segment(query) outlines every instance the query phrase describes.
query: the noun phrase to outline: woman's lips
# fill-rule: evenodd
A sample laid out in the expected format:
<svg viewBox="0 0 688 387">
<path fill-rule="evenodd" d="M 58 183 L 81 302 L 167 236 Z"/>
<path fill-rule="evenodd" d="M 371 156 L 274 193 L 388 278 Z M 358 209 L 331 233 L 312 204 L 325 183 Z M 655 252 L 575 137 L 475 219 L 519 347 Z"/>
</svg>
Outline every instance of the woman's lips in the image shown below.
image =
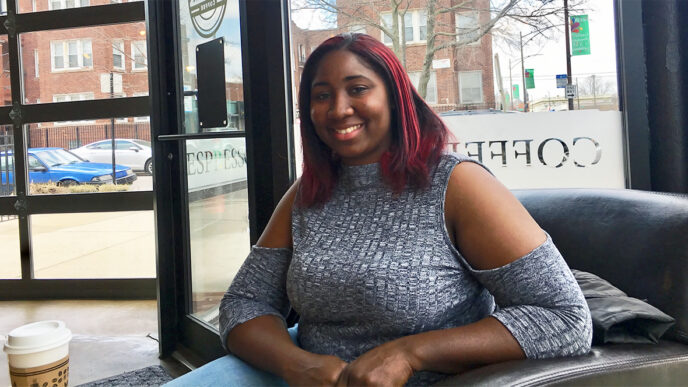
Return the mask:
<svg viewBox="0 0 688 387">
<path fill-rule="evenodd" d="M 363 127 L 363 124 L 359 124 L 351 126 L 344 128 L 338 129 L 334 129 L 333 132 L 335 139 L 342 141 L 348 140 L 353 138 L 358 135 L 358 134 Z"/>
</svg>

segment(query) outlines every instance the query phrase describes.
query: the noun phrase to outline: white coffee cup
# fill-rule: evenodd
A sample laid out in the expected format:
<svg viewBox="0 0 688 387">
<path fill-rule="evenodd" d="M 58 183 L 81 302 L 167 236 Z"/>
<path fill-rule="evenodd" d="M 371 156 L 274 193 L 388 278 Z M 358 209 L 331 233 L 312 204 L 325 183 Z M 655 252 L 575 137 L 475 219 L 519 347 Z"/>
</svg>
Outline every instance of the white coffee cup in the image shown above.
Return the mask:
<svg viewBox="0 0 688 387">
<path fill-rule="evenodd" d="M 50 386 L 56 385 L 61 386 L 67 386 L 68 382 L 69 355 L 69 342 L 72 337 L 71 331 L 67 329 L 64 322 L 55 320 L 37 322 L 21 326 L 9 332 L 4 349 L 8 356 L 11 384 L 18 387 L 35 385 L 42 386 L 46 383 Z"/>
</svg>

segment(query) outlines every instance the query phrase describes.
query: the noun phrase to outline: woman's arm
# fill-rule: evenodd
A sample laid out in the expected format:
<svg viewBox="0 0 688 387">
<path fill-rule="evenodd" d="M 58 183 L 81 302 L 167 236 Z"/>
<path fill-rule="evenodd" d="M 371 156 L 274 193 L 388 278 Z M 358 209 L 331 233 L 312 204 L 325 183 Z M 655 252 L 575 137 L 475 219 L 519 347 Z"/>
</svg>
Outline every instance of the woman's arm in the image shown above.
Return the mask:
<svg viewBox="0 0 688 387">
<path fill-rule="evenodd" d="M 450 238 L 465 259 L 464 263 L 480 282 L 493 294 L 500 309 L 491 316 L 474 323 L 455 328 L 420 333 L 389 342 L 370 351 L 349 364 L 340 377 L 340 385 L 372 385 L 384 380 L 392 380 L 391 385 L 403 384 L 411 374 L 403 370 L 459 373 L 476 366 L 526 357 L 536 358 L 585 353 L 589 350 L 591 337 L 590 316 L 582 294 L 562 257 L 546 235 L 512 194 L 483 168 L 475 163 L 463 162 L 455 168 L 450 178 L 445 201 L 445 219 Z"/>
<path fill-rule="evenodd" d="M 297 191 L 297 182 L 289 189 L 276 208 L 265 230 L 246 260 L 223 298 L 220 308 L 220 332 L 228 350 L 240 358 L 257 367 L 282 377 L 291 385 L 298 384 L 308 384 L 315 385 L 332 384 L 337 380 L 339 373 L 347 364 L 333 356 L 316 355 L 303 350 L 293 343 L 286 329 L 284 317 L 290 308 L 286 293 L 286 274 L 291 256 L 292 239 L 291 234 L 291 211 Z"/>
</svg>

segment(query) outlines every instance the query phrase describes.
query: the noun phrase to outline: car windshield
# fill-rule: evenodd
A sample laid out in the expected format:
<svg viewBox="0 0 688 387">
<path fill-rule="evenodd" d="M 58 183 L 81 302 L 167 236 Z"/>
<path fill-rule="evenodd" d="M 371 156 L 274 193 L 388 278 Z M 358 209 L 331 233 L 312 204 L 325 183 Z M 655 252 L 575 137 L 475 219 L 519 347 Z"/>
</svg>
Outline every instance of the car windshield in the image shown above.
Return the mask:
<svg viewBox="0 0 688 387">
<path fill-rule="evenodd" d="M 45 163 L 52 167 L 61 165 L 78 163 L 83 161 L 82 159 L 70 152 L 66 150 L 62 149 L 54 149 L 52 150 L 47 150 L 35 153 L 35 155 Z"/>
<path fill-rule="evenodd" d="M 142 146 L 151 147 L 151 143 L 150 141 L 135 139 L 132 140 L 132 141 L 137 144 Z"/>
</svg>

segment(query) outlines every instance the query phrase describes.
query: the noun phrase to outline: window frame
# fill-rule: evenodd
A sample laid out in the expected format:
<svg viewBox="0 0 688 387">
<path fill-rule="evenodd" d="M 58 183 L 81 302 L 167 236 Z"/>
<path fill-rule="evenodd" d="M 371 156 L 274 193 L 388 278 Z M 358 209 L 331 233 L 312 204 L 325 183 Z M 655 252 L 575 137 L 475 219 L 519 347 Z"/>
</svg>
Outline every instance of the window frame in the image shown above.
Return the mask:
<svg viewBox="0 0 688 387">
<path fill-rule="evenodd" d="M 124 40 L 119 39 L 112 42 L 112 63 L 113 69 L 117 70 L 126 71 L 126 54 L 125 49 Z M 120 55 L 121 59 L 121 66 L 115 66 L 115 57 Z M 119 52 L 116 51 L 119 50 Z"/>
<path fill-rule="evenodd" d="M 90 0 L 73 0 L 75 5 L 67 8 L 67 2 L 70 0 L 48 0 L 48 10 L 52 11 L 54 10 L 58 10 L 78 8 L 91 6 Z M 54 7 L 53 3 L 60 3 L 60 7 Z M 86 5 L 83 5 L 85 1 Z M 31 3 L 34 4 L 36 3 Z"/>
<path fill-rule="evenodd" d="M 406 37 L 406 30 L 402 30 L 401 18 L 409 16 L 411 17 L 411 25 L 413 37 L 413 40 L 404 40 L 408 44 L 427 44 L 427 12 L 423 9 L 413 9 L 407 11 L 404 15 L 398 14 L 399 20 L 398 25 L 400 37 L 403 33 Z M 393 45 L 391 38 L 384 33 L 384 31 L 380 31 L 380 41 L 389 46 Z M 385 26 L 388 24 L 383 20 L 388 16 L 390 20 L 390 28 L 392 27 L 391 12 L 382 12 L 380 15 L 380 23 Z M 421 28 L 425 26 L 425 39 L 421 39 Z M 405 22 L 404 24 L 404 28 L 409 28 Z M 424 20 L 423 24 L 419 23 Z"/>
<path fill-rule="evenodd" d="M 455 13 L 455 24 L 456 40 L 461 42 L 460 36 L 461 30 L 473 30 L 480 27 L 480 12 L 473 10 L 470 11 L 458 12 Z M 459 21 L 461 17 L 466 17 L 467 14 L 475 17 L 471 19 L 475 21 L 475 24 L 471 26 L 463 28 L 460 25 Z M 481 35 L 475 42 L 468 43 L 463 45 L 468 47 L 477 46 L 481 45 L 482 37 Z M 479 33 L 478 29 L 475 33 Z"/>
<path fill-rule="evenodd" d="M 131 71 L 134 72 L 143 71 L 147 71 L 148 67 L 147 50 L 147 44 L 146 40 L 133 40 L 130 42 L 131 54 Z M 136 53 L 141 51 L 137 46 L 141 44 L 143 42 L 143 48 L 142 53 L 144 60 L 144 66 L 138 65 L 136 58 Z"/>
<path fill-rule="evenodd" d="M 77 39 L 53 40 L 49 42 L 50 46 L 51 64 L 51 72 L 54 73 L 74 71 L 84 71 L 93 70 L 94 66 L 93 57 L 93 46 L 91 38 L 81 38 Z M 77 67 L 69 67 L 69 42 L 77 42 L 76 49 L 77 47 Z M 62 56 L 63 68 L 58 68 L 55 66 L 57 55 L 55 55 L 55 46 L 61 43 L 62 45 Z M 85 53 L 84 51 L 85 43 L 88 43 L 88 47 L 90 48 L 91 62 L 88 66 L 84 65 Z"/>
<path fill-rule="evenodd" d="M 434 101 L 426 96 L 425 100 L 428 104 L 433 105 L 439 104 L 438 90 L 437 85 L 437 75 L 436 71 L 430 70 L 430 78 L 428 84 L 429 85 L 434 81 Z M 420 75 L 422 74 L 422 70 L 417 71 L 412 71 L 407 73 L 414 87 L 414 88 L 418 89 L 418 84 L 420 80 Z M 418 80 L 415 80 L 416 73 L 418 76 Z"/>
<path fill-rule="evenodd" d="M 470 70 L 466 71 L 458 71 L 459 86 L 458 84 L 459 90 L 460 104 L 463 105 L 480 104 L 484 103 L 485 97 L 484 95 L 483 84 L 482 70 Z M 464 101 L 464 91 L 462 77 L 465 74 L 479 74 L 480 78 L 480 101 Z"/>
</svg>

